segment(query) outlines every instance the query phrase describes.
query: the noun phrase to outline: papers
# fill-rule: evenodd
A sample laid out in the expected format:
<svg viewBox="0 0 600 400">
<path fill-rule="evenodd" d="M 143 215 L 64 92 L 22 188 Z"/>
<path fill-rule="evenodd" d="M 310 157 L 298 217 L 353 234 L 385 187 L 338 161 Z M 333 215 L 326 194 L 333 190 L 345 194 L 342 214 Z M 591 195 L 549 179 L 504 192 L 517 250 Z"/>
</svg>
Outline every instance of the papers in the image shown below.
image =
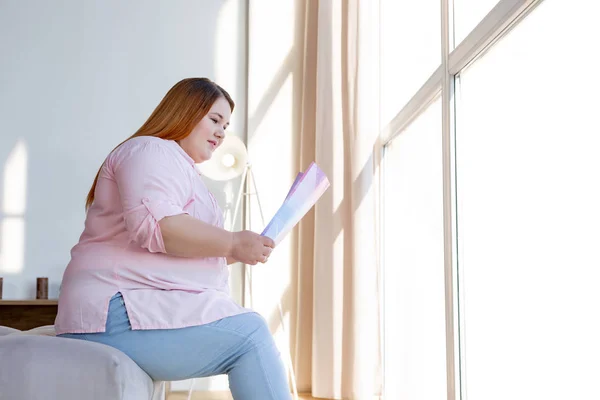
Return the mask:
<svg viewBox="0 0 600 400">
<path fill-rule="evenodd" d="M 282 205 L 262 233 L 262 235 L 271 238 L 277 246 L 286 235 L 304 216 L 314 205 L 327 189 L 330 185 L 328 178 L 314 161 L 305 172 L 298 174 L 288 193 Z"/>
</svg>

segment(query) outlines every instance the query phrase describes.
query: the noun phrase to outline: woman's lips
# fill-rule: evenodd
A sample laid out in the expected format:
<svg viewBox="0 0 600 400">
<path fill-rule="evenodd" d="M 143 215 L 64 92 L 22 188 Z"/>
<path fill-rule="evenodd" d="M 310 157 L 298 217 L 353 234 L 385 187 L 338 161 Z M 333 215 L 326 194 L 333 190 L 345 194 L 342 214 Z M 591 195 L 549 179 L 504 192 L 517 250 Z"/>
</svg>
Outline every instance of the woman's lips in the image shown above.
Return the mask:
<svg viewBox="0 0 600 400">
<path fill-rule="evenodd" d="M 217 142 L 212 140 L 208 140 L 208 142 L 212 145 L 210 146 L 214 149 L 212 150 L 216 149 L 217 145 Z"/>
</svg>

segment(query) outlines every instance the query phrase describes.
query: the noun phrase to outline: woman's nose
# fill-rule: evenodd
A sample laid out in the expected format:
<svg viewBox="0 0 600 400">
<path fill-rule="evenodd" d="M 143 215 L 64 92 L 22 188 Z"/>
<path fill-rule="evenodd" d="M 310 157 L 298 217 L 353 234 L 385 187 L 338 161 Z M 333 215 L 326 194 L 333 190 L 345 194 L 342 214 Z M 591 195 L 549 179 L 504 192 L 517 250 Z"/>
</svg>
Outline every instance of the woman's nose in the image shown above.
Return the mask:
<svg viewBox="0 0 600 400">
<path fill-rule="evenodd" d="M 225 135 L 225 133 L 223 129 L 219 129 L 215 132 L 215 136 L 220 139 L 223 139 Z"/>
</svg>

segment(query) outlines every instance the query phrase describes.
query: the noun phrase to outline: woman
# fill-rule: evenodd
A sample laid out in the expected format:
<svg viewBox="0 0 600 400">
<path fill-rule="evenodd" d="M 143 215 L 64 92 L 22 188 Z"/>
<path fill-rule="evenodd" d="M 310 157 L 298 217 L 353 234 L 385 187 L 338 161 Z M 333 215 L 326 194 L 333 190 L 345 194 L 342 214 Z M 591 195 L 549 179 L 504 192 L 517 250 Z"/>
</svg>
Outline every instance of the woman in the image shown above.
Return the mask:
<svg viewBox="0 0 600 400">
<path fill-rule="evenodd" d="M 227 263 L 238 261 L 253 265 L 266 262 L 274 246 L 273 240 L 249 231 L 233 232 L 224 231 L 222 212 L 195 169 L 194 164 L 206 161 L 223 141 L 234 104 L 228 93 L 214 82 L 204 78 L 183 79 L 171 89 L 141 128 L 109 154 L 99 171 L 87 197 L 85 227 L 78 243 L 71 251 L 71 260 L 64 273 L 55 327 L 59 336 L 103 343 L 123 351 L 154 379 L 170 381 L 228 373 L 234 399 L 289 399 L 290 395 L 285 372 L 279 355 L 264 319 L 257 314 L 236 304 L 229 296 Z"/>
</svg>

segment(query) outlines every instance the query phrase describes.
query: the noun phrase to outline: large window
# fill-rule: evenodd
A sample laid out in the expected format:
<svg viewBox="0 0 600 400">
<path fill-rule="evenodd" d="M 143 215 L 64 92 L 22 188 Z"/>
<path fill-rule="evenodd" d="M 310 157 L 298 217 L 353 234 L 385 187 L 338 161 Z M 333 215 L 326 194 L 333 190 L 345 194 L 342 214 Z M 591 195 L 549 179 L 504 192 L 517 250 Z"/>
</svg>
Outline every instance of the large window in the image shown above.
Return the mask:
<svg viewBox="0 0 600 400">
<path fill-rule="evenodd" d="M 600 15 L 582 6 L 585 2 L 553 1 L 545 2 L 471 67 L 460 74 L 456 135 L 459 263 L 464 279 L 464 305 L 466 388 L 470 399 L 583 399 L 600 398 L 597 382 L 600 375 L 600 318 L 596 318 L 600 304 L 600 176 L 600 123 L 598 119 L 600 83 L 596 78 L 598 53 L 595 49 L 600 30 L 596 20 Z M 564 21 L 563 29 L 557 29 L 557 21 Z"/>
<path fill-rule="evenodd" d="M 425 400 L 442 398 L 446 389 L 445 379 L 444 290 L 443 258 L 442 167 L 439 157 L 441 150 L 441 109 L 439 100 L 433 104 L 405 131 L 386 147 L 385 206 L 385 257 L 388 261 L 385 276 L 384 301 L 389 307 L 385 321 L 385 336 L 392 339 L 387 342 L 385 365 L 386 398 L 397 399 Z"/>
<path fill-rule="evenodd" d="M 597 42 L 600 37 L 600 3 L 584 0 L 444 0 L 439 11 L 447 31 L 440 30 L 441 55 L 449 61 L 389 81 L 382 66 L 382 105 L 392 105 L 392 83 L 411 81 L 414 93 L 400 93 L 396 108 L 384 122 L 384 309 L 385 399 L 551 400 L 600 398 L 600 319 L 596 317 L 600 303 L 600 184 L 600 120 L 596 117 L 600 109 Z M 431 97 L 440 91 L 443 95 L 431 105 Z M 413 25 L 419 25 L 419 11 L 414 13 Z"/>
<path fill-rule="evenodd" d="M 466 37 L 481 21 L 486 15 L 498 2 L 498 0 L 453 0 L 453 7 L 454 37 L 456 45 L 461 43 Z M 513 3 L 517 3 L 514 0 Z"/>
<path fill-rule="evenodd" d="M 386 84 L 381 86 L 382 97 L 381 108 L 381 117 L 384 124 L 388 123 L 392 118 L 408 101 L 425 81 L 435 70 L 441 62 L 440 21 L 440 0 L 399 1 L 395 0 L 380 0 L 381 28 L 381 70 L 382 80 Z"/>
</svg>

